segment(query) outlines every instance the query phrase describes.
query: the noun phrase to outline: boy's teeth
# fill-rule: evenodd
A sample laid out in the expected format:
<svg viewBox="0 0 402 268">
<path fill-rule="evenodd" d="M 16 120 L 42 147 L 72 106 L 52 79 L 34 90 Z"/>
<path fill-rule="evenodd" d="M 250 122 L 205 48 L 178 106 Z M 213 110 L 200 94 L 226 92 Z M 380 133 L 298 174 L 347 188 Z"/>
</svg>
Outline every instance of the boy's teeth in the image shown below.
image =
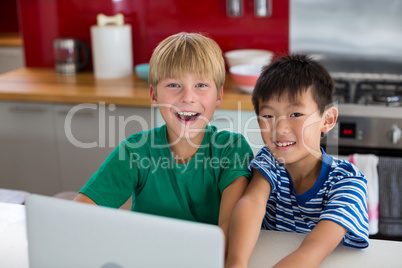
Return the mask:
<svg viewBox="0 0 402 268">
<path fill-rule="evenodd" d="M 288 142 L 282 143 L 279 142 L 275 144 L 279 147 L 282 147 L 292 145 L 295 143 L 293 142 Z"/>
<path fill-rule="evenodd" d="M 179 115 L 190 116 L 196 115 L 198 113 L 190 112 L 178 112 Z"/>
<path fill-rule="evenodd" d="M 178 112 L 177 115 L 181 120 L 188 121 L 192 121 L 196 120 L 199 115 L 199 113 L 191 112 Z"/>
</svg>

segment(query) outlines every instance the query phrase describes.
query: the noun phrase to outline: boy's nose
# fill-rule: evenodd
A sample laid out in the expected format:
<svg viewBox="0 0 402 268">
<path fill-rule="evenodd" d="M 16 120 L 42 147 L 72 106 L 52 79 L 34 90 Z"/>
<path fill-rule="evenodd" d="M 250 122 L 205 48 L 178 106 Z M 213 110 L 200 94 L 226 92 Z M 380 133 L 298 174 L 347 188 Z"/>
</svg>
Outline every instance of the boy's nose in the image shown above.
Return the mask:
<svg viewBox="0 0 402 268">
<path fill-rule="evenodd" d="M 282 135 L 289 133 L 290 131 L 289 125 L 287 119 L 286 121 L 286 116 L 281 116 L 276 120 L 274 128 L 275 132 Z"/>
<path fill-rule="evenodd" d="M 189 88 L 183 88 L 180 98 L 180 101 L 184 103 L 193 103 L 195 101 L 194 94 L 193 90 L 192 90 Z"/>
</svg>

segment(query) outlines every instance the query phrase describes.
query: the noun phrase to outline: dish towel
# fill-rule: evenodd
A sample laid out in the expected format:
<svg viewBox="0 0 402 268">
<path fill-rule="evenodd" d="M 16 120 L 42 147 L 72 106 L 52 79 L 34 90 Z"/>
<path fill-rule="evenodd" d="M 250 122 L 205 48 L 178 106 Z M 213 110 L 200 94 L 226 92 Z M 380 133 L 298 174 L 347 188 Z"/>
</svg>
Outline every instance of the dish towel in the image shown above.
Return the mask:
<svg viewBox="0 0 402 268">
<path fill-rule="evenodd" d="M 371 154 L 353 154 L 350 159 L 353 164 L 364 174 L 367 180 L 368 210 L 369 222 L 369 234 L 372 235 L 377 234 L 379 230 L 379 176 L 377 168 L 379 161 L 379 157 L 375 155 Z"/>
<path fill-rule="evenodd" d="M 380 181 L 379 188 L 380 192 L 379 223 L 379 234 L 392 237 L 402 237 L 402 196 L 401 192 L 402 188 L 402 158 L 398 157 L 385 157 L 379 156 L 379 165 L 378 165 Z"/>
</svg>

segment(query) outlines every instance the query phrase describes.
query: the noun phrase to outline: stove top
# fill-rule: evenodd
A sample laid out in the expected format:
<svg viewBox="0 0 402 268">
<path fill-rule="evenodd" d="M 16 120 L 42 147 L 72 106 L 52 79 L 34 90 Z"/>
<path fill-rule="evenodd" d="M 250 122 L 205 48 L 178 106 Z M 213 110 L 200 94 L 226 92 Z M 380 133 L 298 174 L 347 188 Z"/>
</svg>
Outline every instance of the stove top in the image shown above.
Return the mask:
<svg viewBox="0 0 402 268">
<path fill-rule="evenodd" d="M 361 105 L 392 107 L 402 107 L 402 60 L 366 59 L 361 58 L 329 55 L 311 55 L 327 68 L 335 82 L 334 100 L 338 103 L 353 103 Z"/>
<path fill-rule="evenodd" d="M 352 58 L 332 57 L 322 57 L 319 61 L 328 69 L 335 82 L 334 100 L 338 103 L 352 103 L 360 105 L 394 107 L 402 107 L 402 61 L 395 61 L 373 60 Z"/>
<path fill-rule="evenodd" d="M 348 81 L 345 79 L 334 79 L 335 83 L 334 100 L 338 103 L 353 103 L 361 105 L 369 105 L 390 107 L 401 106 L 402 108 L 402 81 L 380 81 L 374 80 L 352 81 Z"/>
<path fill-rule="evenodd" d="M 335 86 L 334 99 L 338 108 L 339 114 L 338 121 L 333 131 L 329 132 L 325 143 L 335 148 L 346 147 L 354 149 L 359 148 L 384 150 L 395 150 L 400 154 L 402 147 L 402 61 L 385 61 L 357 59 L 333 58 L 323 58 L 318 60 L 327 68 L 335 82 Z"/>
<path fill-rule="evenodd" d="M 402 106 L 402 82 L 380 81 L 364 81 L 357 83 L 354 102 L 358 104 L 370 105 L 393 106 Z"/>
</svg>

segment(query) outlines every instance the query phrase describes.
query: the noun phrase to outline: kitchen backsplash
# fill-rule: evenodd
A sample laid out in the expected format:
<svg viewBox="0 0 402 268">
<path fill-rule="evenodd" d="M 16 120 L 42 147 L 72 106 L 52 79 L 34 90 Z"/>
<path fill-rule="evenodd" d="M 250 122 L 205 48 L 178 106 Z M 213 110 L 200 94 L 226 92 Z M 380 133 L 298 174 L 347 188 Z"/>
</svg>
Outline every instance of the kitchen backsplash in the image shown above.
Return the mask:
<svg viewBox="0 0 402 268">
<path fill-rule="evenodd" d="M 382 59 L 402 61 L 402 0 L 312 0 L 290 0 L 290 51 L 294 52 L 298 51 L 347 56 Z"/>
<path fill-rule="evenodd" d="M 231 18 L 226 15 L 226 0 L 205 0 L 199 5 L 190 0 L 24 0 L 0 0 L 0 34 L 21 31 L 26 45 L 27 66 L 53 66 L 53 54 L 52 39 L 59 37 L 72 37 L 79 38 L 90 44 L 89 27 L 95 24 L 98 12 L 110 15 L 121 12 L 126 16 L 126 23 L 132 24 L 133 36 L 134 64 L 147 61 L 157 43 L 168 35 L 181 31 L 197 31 L 206 33 L 218 41 L 224 51 L 232 49 L 249 47 L 273 49 L 277 52 L 309 52 L 313 53 L 350 55 L 367 58 L 383 58 L 402 61 L 402 32 L 399 28 L 402 24 L 402 0 L 324 0 L 273 0 L 273 15 L 269 18 L 256 18 L 253 14 L 254 0 L 243 0 L 244 14 L 241 18 Z M 21 8 L 22 25 L 19 25 L 17 17 L 17 1 Z"/>
<path fill-rule="evenodd" d="M 133 50 L 134 64 L 148 62 L 153 50 L 157 44 L 169 35 L 183 31 L 204 33 L 214 39 L 221 47 L 223 51 L 245 48 L 260 48 L 272 50 L 278 54 L 287 53 L 289 48 L 289 0 L 272 0 L 272 15 L 268 17 L 255 17 L 254 12 L 254 0 L 243 0 L 243 15 L 239 17 L 231 17 L 227 15 L 227 0 L 209 0 L 199 1 L 177 0 L 53 0 L 18 0 L 20 21 L 20 27 L 25 46 L 26 63 L 27 67 L 50 67 L 54 66 L 53 47 L 54 38 L 67 37 L 78 38 L 91 46 L 90 33 L 90 26 L 96 25 L 96 15 L 102 13 L 109 16 L 119 13 L 125 14 L 125 23 L 132 25 Z"/>
<path fill-rule="evenodd" d="M 0 34 L 8 34 L 12 33 L 14 34 L 19 32 L 19 25 L 17 11 L 17 1 L 15 0 L 0 0 Z"/>
</svg>

